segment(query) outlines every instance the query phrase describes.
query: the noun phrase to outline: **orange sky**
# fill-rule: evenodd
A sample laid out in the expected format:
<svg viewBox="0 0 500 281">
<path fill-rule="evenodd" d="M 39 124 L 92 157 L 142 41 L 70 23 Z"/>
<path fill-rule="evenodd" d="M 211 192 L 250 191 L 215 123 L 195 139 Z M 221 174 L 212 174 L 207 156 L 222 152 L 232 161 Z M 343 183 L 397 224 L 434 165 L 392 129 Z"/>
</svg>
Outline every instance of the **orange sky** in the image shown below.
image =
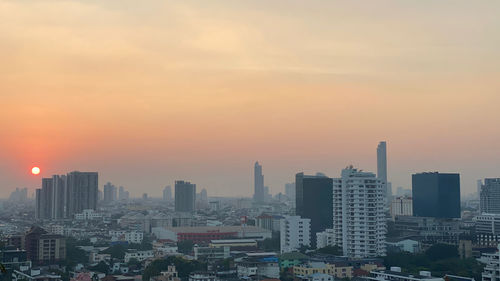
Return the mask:
<svg viewBox="0 0 500 281">
<path fill-rule="evenodd" d="M 36 188 L 41 180 L 28 174 L 33 164 L 41 165 L 43 176 L 75 170 L 100 172 L 101 185 L 108 181 L 127 187 L 135 197 L 144 191 L 158 197 L 163 186 L 177 179 L 191 180 L 214 195 L 252 195 L 252 165 L 257 159 L 262 163 L 266 182 L 274 193 L 282 191 L 284 183 L 293 181 L 295 173 L 321 171 L 336 177 L 344 166 L 351 164 L 375 172 L 375 151 L 378 141 L 387 139 L 389 154 L 389 177 L 395 186 L 410 187 L 411 173 L 424 171 L 461 172 L 463 193 L 473 192 L 476 178 L 499 177 L 500 141 L 498 105 L 500 101 L 500 1 L 266 1 L 74 1 L 42 0 L 0 1 L 0 196 L 6 196 L 16 187 Z"/>
</svg>

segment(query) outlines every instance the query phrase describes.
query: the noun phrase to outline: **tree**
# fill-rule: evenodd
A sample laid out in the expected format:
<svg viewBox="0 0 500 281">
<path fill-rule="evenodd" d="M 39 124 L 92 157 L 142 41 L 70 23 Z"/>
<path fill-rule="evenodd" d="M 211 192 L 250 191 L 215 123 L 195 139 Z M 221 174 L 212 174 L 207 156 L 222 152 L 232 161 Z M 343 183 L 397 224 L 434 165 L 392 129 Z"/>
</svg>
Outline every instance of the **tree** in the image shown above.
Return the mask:
<svg viewBox="0 0 500 281">
<path fill-rule="evenodd" d="M 189 240 L 185 240 L 183 241 L 179 241 L 177 244 L 178 250 L 180 253 L 187 254 L 191 254 L 193 250 L 194 245 L 193 241 Z"/>
<path fill-rule="evenodd" d="M 328 254 L 338 256 L 344 255 L 343 254 L 342 248 L 336 245 L 332 245 L 334 246 L 327 246 L 316 250 L 317 253 Z"/>
<path fill-rule="evenodd" d="M 131 269 L 140 269 L 142 266 L 141 262 L 138 260 L 134 258 L 132 258 L 132 260 L 131 258 L 127 264 L 127 266 Z"/>
<path fill-rule="evenodd" d="M 108 274 L 110 270 L 108 264 L 106 262 L 102 261 L 101 261 L 95 266 L 91 267 L 92 270 L 95 271 L 103 273 Z"/>
<path fill-rule="evenodd" d="M 124 257 L 127 249 L 127 247 L 122 244 L 116 244 L 101 252 L 107 254 L 110 254 L 111 258 L 116 259 L 120 259 L 121 261 Z"/>
<path fill-rule="evenodd" d="M 458 257 L 458 250 L 457 246 L 453 245 L 443 244 L 433 244 L 425 253 L 425 255 L 432 261 L 434 261 L 449 258 L 454 258 Z"/>
<path fill-rule="evenodd" d="M 206 264 L 195 260 L 191 261 L 185 259 L 180 257 L 169 256 L 168 258 L 153 261 L 152 263 L 148 265 L 144 271 L 142 278 L 142 280 L 149 280 L 151 276 L 156 276 L 160 275 L 161 271 L 167 270 L 169 265 L 175 265 L 178 272 L 180 278 L 187 278 L 191 272 L 196 271 L 206 271 Z"/>
<path fill-rule="evenodd" d="M 66 266 L 72 267 L 79 263 L 80 263 L 84 264 L 89 262 L 89 257 L 87 253 L 83 250 L 77 247 L 81 245 L 82 241 L 79 241 L 73 238 L 66 238 L 66 259 L 61 263 Z"/>
<path fill-rule="evenodd" d="M 279 251 L 280 249 L 280 237 L 274 234 L 272 238 L 263 239 L 265 240 L 259 242 L 259 247 L 264 250 L 267 251 Z"/>
</svg>

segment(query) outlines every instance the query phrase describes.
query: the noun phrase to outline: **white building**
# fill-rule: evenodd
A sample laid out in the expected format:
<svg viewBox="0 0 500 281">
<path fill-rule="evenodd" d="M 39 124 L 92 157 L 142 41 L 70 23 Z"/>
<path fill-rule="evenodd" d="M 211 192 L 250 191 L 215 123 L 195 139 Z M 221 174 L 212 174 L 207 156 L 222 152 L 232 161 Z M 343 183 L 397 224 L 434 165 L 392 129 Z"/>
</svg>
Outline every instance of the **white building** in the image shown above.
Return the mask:
<svg viewBox="0 0 500 281">
<path fill-rule="evenodd" d="M 109 230 L 109 234 L 111 237 L 111 241 L 125 241 L 129 243 L 133 243 L 138 244 L 142 243 L 144 235 L 143 232 L 137 231 L 114 230 L 113 230 Z"/>
<path fill-rule="evenodd" d="M 338 179 L 333 179 L 333 227 L 331 241 L 333 245 L 341 246 L 345 256 L 353 258 L 377 257 L 386 255 L 386 247 L 385 243 L 387 227 L 384 209 L 385 205 L 386 192 L 384 182 L 376 177 L 375 174 L 358 170 L 350 166 L 342 171 L 342 178 Z"/>
<path fill-rule="evenodd" d="M 444 281 L 444 278 L 436 277 L 432 276 L 429 271 L 421 271 L 417 274 L 402 273 L 400 267 L 391 267 L 390 270 L 380 271 L 372 271 L 370 277 L 363 277 L 367 280 L 380 281 Z M 461 277 L 457 280 L 463 280 Z"/>
<path fill-rule="evenodd" d="M 480 259 L 480 261 L 486 264 L 486 265 L 482 274 L 482 281 L 500 281 L 500 244 L 498 247 L 498 251 L 495 253 L 487 253 L 482 255 Z"/>
<path fill-rule="evenodd" d="M 325 231 L 319 232 L 316 235 L 316 245 L 317 249 L 320 249 L 328 246 L 335 245 L 334 241 L 335 235 L 334 230 L 332 229 L 326 229 Z"/>
<path fill-rule="evenodd" d="M 97 213 L 92 209 L 86 209 L 79 213 L 75 214 L 75 219 L 78 220 L 91 220 L 100 219 L 102 218 L 102 214 Z"/>
<path fill-rule="evenodd" d="M 298 250 L 302 246 L 310 246 L 311 242 L 310 233 L 310 224 L 311 220 L 307 218 L 302 218 L 299 216 L 285 216 L 281 219 L 280 226 L 280 231 L 281 253 L 292 252 Z"/>
<path fill-rule="evenodd" d="M 322 273 L 315 273 L 303 277 L 301 278 L 302 280 L 311 281 L 334 281 L 334 277 L 330 275 Z"/>
<path fill-rule="evenodd" d="M 126 252 L 124 258 L 125 263 L 127 263 L 132 259 L 136 259 L 141 262 L 149 258 L 153 258 L 154 257 L 154 253 L 153 250 L 139 251 L 133 250 L 129 250 L 129 252 Z"/>
<path fill-rule="evenodd" d="M 216 281 L 221 280 L 216 276 L 215 272 L 193 272 L 189 274 L 189 281 Z"/>
<path fill-rule="evenodd" d="M 412 197 L 397 197 L 392 200 L 390 210 L 391 216 L 394 220 L 396 216 L 412 216 L 413 214 L 413 210 Z"/>
</svg>

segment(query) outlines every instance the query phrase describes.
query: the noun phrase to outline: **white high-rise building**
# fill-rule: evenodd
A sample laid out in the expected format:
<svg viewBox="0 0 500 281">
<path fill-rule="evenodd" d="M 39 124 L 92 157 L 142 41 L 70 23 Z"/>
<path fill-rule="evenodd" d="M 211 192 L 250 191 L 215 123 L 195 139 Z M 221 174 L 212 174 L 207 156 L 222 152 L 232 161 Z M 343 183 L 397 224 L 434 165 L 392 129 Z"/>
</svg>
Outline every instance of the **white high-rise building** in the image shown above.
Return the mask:
<svg viewBox="0 0 500 281">
<path fill-rule="evenodd" d="M 392 184 L 388 182 L 387 173 L 387 145 L 385 141 L 381 141 L 383 142 L 380 142 L 377 148 L 377 176 L 384 184 L 385 193 L 387 206 L 389 207 L 391 201 L 392 193 Z"/>
<path fill-rule="evenodd" d="M 284 253 L 296 251 L 302 246 L 310 246 L 311 239 L 310 234 L 310 224 L 311 220 L 306 218 L 302 218 L 299 216 L 284 216 L 280 222 L 280 231 L 281 253 Z"/>
<path fill-rule="evenodd" d="M 385 185 L 383 181 L 375 176 L 375 174 L 358 170 L 350 166 L 342 171 L 342 177 L 338 179 L 333 179 L 333 226 L 332 230 L 328 230 L 323 234 L 318 234 L 316 238 L 323 239 L 322 244 L 328 243 L 342 247 L 344 255 L 354 258 L 358 258 L 384 256 L 386 252 L 385 240 L 387 228 L 385 214 Z M 327 240 L 322 238 L 327 236 Z"/>
</svg>

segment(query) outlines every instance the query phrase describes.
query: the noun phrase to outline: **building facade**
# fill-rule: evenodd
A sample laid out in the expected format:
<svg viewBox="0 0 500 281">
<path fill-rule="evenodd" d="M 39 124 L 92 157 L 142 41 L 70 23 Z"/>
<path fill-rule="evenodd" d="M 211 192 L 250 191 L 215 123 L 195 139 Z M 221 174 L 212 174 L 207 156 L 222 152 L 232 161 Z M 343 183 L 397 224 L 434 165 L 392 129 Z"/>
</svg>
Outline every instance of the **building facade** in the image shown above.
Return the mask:
<svg viewBox="0 0 500 281">
<path fill-rule="evenodd" d="M 186 181 L 175 181 L 175 212 L 195 212 L 196 190 L 196 185 Z"/>
<path fill-rule="evenodd" d="M 484 184 L 481 184 L 480 193 L 480 213 L 500 214 L 500 178 L 487 178 L 484 180 Z"/>
<path fill-rule="evenodd" d="M 316 233 L 317 233 L 333 227 L 333 179 L 323 175 L 309 176 L 299 172 L 296 176 L 296 215 L 305 218 L 310 219 L 311 229 L 311 237 L 316 237 Z M 315 246 L 315 239 L 313 239 L 313 246 Z"/>
<path fill-rule="evenodd" d="M 310 226 L 310 219 L 304 218 L 299 217 L 301 216 L 284 216 L 280 223 L 281 228 L 280 233 L 280 248 L 281 253 L 286 253 L 296 251 L 303 246 L 309 247 L 311 245 Z"/>
<path fill-rule="evenodd" d="M 412 187 L 413 209 L 413 215 L 419 217 L 450 218 L 461 218 L 460 193 L 460 179 L 459 174 L 432 172 L 434 173 L 422 173 L 412 175 Z"/>
<path fill-rule="evenodd" d="M 391 216 L 394 220 L 396 216 L 412 216 L 413 214 L 413 202 L 411 197 L 401 196 L 403 197 L 397 197 L 393 199 L 392 200 L 391 204 L 390 211 Z"/>
<path fill-rule="evenodd" d="M 258 203 L 262 203 L 265 201 L 264 184 L 264 176 L 262 173 L 262 166 L 258 163 L 260 162 L 256 162 L 254 165 L 254 197 L 253 195 L 254 202 Z"/>
</svg>

